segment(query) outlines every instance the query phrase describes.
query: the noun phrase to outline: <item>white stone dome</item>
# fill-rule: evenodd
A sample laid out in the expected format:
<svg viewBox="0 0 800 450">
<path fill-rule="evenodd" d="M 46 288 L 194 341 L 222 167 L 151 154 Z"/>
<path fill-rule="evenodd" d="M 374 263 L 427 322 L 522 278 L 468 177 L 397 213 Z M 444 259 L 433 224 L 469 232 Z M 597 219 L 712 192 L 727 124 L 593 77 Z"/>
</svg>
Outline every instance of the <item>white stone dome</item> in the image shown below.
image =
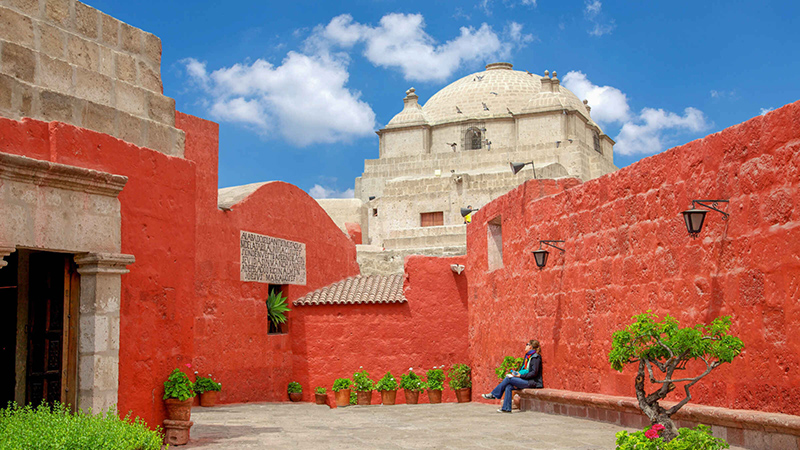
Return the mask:
<svg viewBox="0 0 800 450">
<path fill-rule="evenodd" d="M 486 70 L 466 76 L 446 86 L 430 98 L 422 108 L 425 118 L 430 125 L 473 119 L 506 118 L 511 117 L 509 111 L 514 114 L 552 110 L 570 109 L 580 111 L 588 120 L 589 114 L 584 104 L 570 91 L 559 84 L 556 92 L 544 92 L 542 86 L 542 76 L 526 72 L 512 70 L 512 63 L 500 63 L 487 64 Z"/>
</svg>

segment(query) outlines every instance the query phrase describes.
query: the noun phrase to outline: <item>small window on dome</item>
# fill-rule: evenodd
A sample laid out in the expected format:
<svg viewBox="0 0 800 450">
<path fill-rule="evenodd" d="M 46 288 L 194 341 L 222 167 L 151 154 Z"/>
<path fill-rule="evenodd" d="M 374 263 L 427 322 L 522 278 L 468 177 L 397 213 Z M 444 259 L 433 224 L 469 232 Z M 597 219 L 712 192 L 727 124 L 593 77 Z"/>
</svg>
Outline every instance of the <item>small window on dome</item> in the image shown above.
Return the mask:
<svg viewBox="0 0 800 450">
<path fill-rule="evenodd" d="M 465 140 L 465 146 L 467 150 L 477 150 L 481 149 L 482 141 L 482 135 L 480 130 L 476 128 L 470 128 L 466 131 Z"/>
<path fill-rule="evenodd" d="M 597 152 L 602 154 L 602 148 L 601 148 L 599 135 L 597 131 L 594 131 L 593 135 L 594 149 Z"/>
</svg>

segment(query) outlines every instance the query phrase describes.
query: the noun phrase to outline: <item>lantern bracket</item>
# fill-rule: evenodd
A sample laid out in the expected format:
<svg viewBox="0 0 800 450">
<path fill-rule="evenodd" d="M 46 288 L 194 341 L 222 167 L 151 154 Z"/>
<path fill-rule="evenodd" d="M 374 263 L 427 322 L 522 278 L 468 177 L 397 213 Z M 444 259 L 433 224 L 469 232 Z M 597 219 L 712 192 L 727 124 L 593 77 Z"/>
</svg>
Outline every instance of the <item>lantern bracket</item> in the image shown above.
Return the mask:
<svg viewBox="0 0 800 450">
<path fill-rule="evenodd" d="M 730 200 L 718 199 L 714 200 L 692 200 L 692 208 L 696 208 L 697 205 L 701 206 L 708 209 L 721 213 L 723 216 L 723 220 L 728 220 L 729 214 L 719 209 L 718 208 L 718 203 L 728 203 Z"/>
<path fill-rule="evenodd" d="M 566 241 L 562 240 L 541 240 L 539 241 L 540 245 L 539 247 L 540 251 L 542 248 L 542 244 L 555 248 L 563 252 L 566 250 L 553 244 L 556 243 L 563 243 Z"/>
</svg>

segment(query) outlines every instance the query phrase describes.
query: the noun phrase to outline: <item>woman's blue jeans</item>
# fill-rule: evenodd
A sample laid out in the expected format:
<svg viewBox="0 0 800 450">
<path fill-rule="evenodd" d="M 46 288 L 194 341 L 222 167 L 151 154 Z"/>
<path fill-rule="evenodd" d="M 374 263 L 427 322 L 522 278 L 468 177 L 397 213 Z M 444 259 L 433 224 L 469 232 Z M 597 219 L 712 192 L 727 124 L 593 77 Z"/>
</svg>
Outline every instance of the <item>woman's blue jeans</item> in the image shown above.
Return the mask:
<svg viewBox="0 0 800 450">
<path fill-rule="evenodd" d="M 523 389 L 528 388 L 528 382 L 522 378 L 514 377 L 506 377 L 499 385 L 495 387 L 491 394 L 493 396 L 499 399 L 503 398 L 502 410 L 507 411 L 511 411 L 512 407 L 512 401 L 513 397 L 512 392 L 513 389 Z"/>
</svg>

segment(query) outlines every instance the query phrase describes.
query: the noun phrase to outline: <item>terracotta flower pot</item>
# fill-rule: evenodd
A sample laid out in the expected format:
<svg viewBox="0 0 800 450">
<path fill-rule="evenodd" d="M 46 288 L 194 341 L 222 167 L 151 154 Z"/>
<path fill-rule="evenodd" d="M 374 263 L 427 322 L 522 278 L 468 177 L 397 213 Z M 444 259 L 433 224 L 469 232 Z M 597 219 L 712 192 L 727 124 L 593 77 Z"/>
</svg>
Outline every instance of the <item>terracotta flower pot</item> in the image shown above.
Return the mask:
<svg viewBox="0 0 800 450">
<path fill-rule="evenodd" d="M 302 394 L 301 392 L 299 393 L 289 393 L 289 397 L 290 401 L 294 402 L 298 402 L 302 400 Z"/>
<path fill-rule="evenodd" d="M 384 405 L 395 405 L 396 399 L 397 390 L 383 390 L 385 391 L 381 391 L 382 403 Z"/>
<path fill-rule="evenodd" d="M 169 398 L 164 401 L 167 411 L 167 419 L 171 420 L 186 421 L 190 420 L 192 401 L 193 403 L 193 397 L 183 401 L 173 398 Z"/>
<path fill-rule="evenodd" d="M 459 389 L 455 390 L 456 397 L 458 403 L 463 403 L 470 402 L 471 400 L 471 388 L 462 388 L 464 389 Z"/>
<path fill-rule="evenodd" d="M 315 403 L 318 405 L 325 405 L 327 400 L 327 394 L 321 394 L 315 393 Z"/>
<path fill-rule="evenodd" d="M 200 396 L 200 405 L 204 407 L 210 407 L 215 406 L 219 392 L 220 391 L 206 391 L 202 393 L 201 392 Z"/>
<path fill-rule="evenodd" d="M 371 405 L 372 396 L 372 392 L 371 390 L 369 391 L 357 391 L 357 405 L 363 406 L 367 405 Z"/>
<path fill-rule="evenodd" d="M 442 401 L 442 391 L 440 390 L 432 390 L 428 389 L 427 392 L 429 400 L 429 403 L 441 403 Z"/>
<path fill-rule="evenodd" d="M 418 404 L 420 391 L 413 391 L 408 389 L 404 389 L 405 393 L 406 403 L 409 404 Z"/>
<path fill-rule="evenodd" d="M 335 401 L 337 407 L 345 407 L 350 405 L 350 399 L 351 389 L 343 389 L 335 393 Z"/>
</svg>

